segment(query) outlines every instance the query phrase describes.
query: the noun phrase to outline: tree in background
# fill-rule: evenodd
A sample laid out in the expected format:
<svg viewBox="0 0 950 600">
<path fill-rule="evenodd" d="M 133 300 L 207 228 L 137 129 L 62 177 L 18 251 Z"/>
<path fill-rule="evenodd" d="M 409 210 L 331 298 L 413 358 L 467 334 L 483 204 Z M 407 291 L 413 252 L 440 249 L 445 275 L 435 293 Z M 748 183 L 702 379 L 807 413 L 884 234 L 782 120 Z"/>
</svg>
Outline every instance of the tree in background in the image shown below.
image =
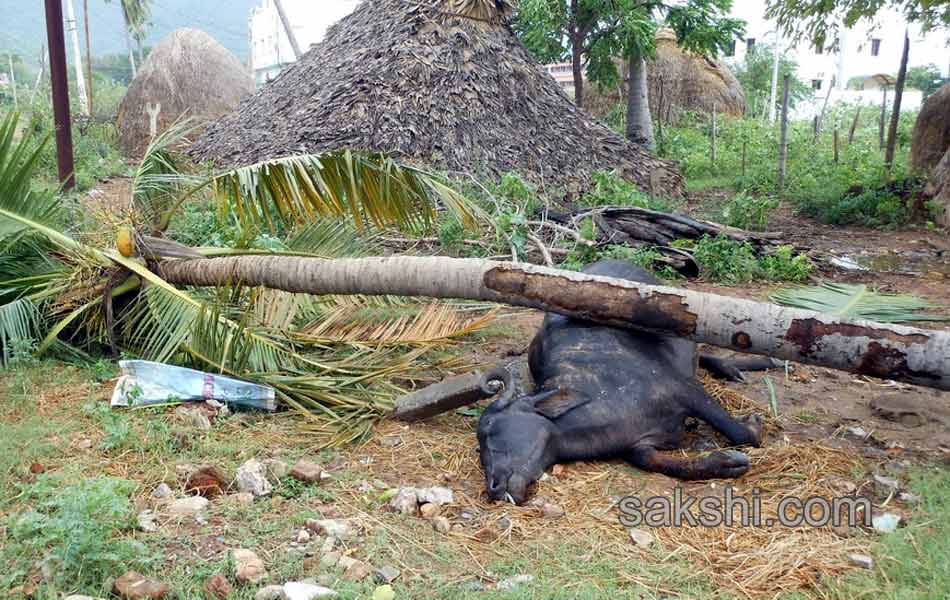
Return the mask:
<svg viewBox="0 0 950 600">
<path fill-rule="evenodd" d="M 922 91 L 924 99 L 928 97 L 949 80 L 944 78 L 940 69 L 932 63 L 924 66 L 918 66 L 908 69 L 907 76 L 907 83 L 908 87 Z"/>
<path fill-rule="evenodd" d="M 756 44 L 751 51 L 747 53 L 743 61 L 733 66 L 734 73 L 746 94 L 748 103 L 750 116 L 761 117 L 768 114 L 772 74 L 774 62 L 774 47 Z M 796 75 L 798 66 L 795 60 L 786 55 L 782 54 L 779 59 L 779 80 L 785 74 L 790 74 L 790 107 L 794 108 L 796 103 L 811 96 L 812 91 L 809 85 L 799 79 Z"/>
<path fill-rule="evenodd" d="M 151 9 L 151 0 L 116 0 L 120 5 L 125 26 L 124 30 L 128 54 L 132 72 L 133 79 L 137 72 L 132 43 L 132 38 L 136 40 L 138 52 L 139 64 L 144 60 L 144 52 L 143 45 L 150 25 Z M 106 0 L 108 4 L 114 0 Z"/>
<path fill-rule="evenodd" d="M 621 80 L 616 59 L 625 59 L 629 65 L 629 86 L 627 114 L 627 136 L 632 142 L 653 146 L 653 128 L 650 113 L 645 61 L 655 56 L 656 46 L 655 37 L 657 28 L 662 25 L 670 26 L 676 32 L 679 45 L 688 51 L 714 56 L 728 47 L 736 37 L 742 35 L 744 22 L 727 17 L 732 0 L 689 0 L 685 2 L 667 2 L 660 0 L 522 0 L 515 25 L 520 38 L 541 62 L 552 62 L 570 59 L 572 63 L 576 103 L 582 107 L 584 96 L 584 72 L 589 80 L 604 87 L 613 87 Z"/>
</svg>

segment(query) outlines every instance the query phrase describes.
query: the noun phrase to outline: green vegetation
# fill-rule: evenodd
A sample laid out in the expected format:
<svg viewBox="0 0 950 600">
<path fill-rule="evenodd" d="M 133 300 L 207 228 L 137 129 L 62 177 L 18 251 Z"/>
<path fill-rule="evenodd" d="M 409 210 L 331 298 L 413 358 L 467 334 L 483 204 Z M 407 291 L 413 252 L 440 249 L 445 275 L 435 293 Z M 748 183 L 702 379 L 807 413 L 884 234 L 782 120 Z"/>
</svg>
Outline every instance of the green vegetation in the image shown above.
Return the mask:
<svg viewBox="0 0 950 600">
<path fill-rule="evenodd" d="M 748 242 L 738 242 L 723 236 L 712 237 L 704 236 L 693 245 L 680 244 L 691 249 L 706 278 L 731 285 L 735 285 L 763 279 L 774 281 L 802 281 L 807 279 L 811 272 L 813 266 L 809 258 L 802 254 L 795 254 L 794 249 L 788 246 L 781 246 L 772 254 L 757 258 L 754 250 Z"/>
<path fill-rule="evenodd" d="M 747 116 L 757 119 L 761 119 L 769 114 L 769 101 L 771 97 L 771 84 L 774 65 L 774 46 L 766 44 L 756 44 L 751 51 L 747 53 L 743 61 L 733 66 L 734 74 L 740 83 L 746 96 L 747 108 Z M 798 64 L 783 52 L 779 54 L 779 84 L 775 97 L 776 115 L 780 110 L 782 93 L 781 84 L 784 74 L 790 74 L 790 85 L 789 104 L 792 109 L 802 100 L 811 96 L 813 92 L 810 85 L 800 80 L 796 75 Z"/>
</svg>

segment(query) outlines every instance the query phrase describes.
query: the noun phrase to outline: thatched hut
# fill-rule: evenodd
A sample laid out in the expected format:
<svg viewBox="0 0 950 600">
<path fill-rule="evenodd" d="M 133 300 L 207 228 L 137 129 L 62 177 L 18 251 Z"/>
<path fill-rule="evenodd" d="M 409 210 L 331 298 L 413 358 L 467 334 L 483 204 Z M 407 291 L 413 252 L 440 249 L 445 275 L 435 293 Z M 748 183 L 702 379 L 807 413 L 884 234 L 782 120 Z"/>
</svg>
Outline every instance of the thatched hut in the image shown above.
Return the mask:
<svg viewBox="0 0 950 600">
<path fill-rule="evenodd" d="M 925 174 L 935 167 L 950 147 L 950 83 L 944 85 L 925 101 L 919 113 L 912 136 L 911 163 L 913 170 Z"/>
<path fill-rule="evenodd" d="M 173 32 L 156 46 L 139 70 L 119 108 L 117 121 L 120 145 L 127 154 L 133 156 L 141 154 L 155 135 L 163 131 L 183 115 L 205 121 L 209 121 L 231 112 L 239 106 L 241 99 L 253 92 L 254 84 L 249 70 L 229 51 L 203 31 L 183 27 Z"/>
<path fill-rule="evenodd" d="M 675 121 L 682 113 L 691 112 L 709 114 L 715 106 L 717 113 L 741 117 L 746 111 L 746 99 L 741 85 L 725 63 L 685 51 L 678 46 L 675 32 L 670 29 L 660 29 L 656 35 L 657 50 L 655 59 L 648 63 L 648 77 L 650 108 L 654 119 L 669 123 Z M 593 86 L 585 95 L 584 108 L 599 118 L 606 117 L 615 106 L 626 103 L 626 90 L 621 87 L 605 90 Z M 626 63 L 621 63 L 618 68 L 626 72 Z"/>
<path fill-rule="evenodd" d="M 224 165 L 241 165 L 298 153 L 316 153 L 344 148 L 383 152 L 400 159 L 451 172 L 488 176 L 514 171 L 551 191 L 573 195 L 589 187 L 591 173 L 599 169 L 615 170 L 647 190 L 675 196 L 682 192 L 682 180 L 674 164 L 657 158 L 603 126 L 577 107 L 521 44 L 509 25 L 510 3 L 506 0 L 377 0 L 365 2 L 329 30 L 324 40 L 240 106 L 239 110 L 211 125 L 193 147 L 194 156 Z"/>
</svg>

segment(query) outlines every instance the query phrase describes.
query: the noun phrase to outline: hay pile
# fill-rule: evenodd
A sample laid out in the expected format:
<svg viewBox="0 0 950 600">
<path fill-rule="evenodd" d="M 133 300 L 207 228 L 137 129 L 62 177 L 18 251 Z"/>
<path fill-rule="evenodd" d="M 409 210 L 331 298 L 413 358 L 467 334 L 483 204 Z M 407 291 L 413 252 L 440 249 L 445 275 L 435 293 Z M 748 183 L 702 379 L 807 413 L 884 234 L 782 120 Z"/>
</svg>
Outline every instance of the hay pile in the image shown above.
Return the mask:
<svg viewBox="0 0 950 600">
<path fill-rule="evenodd" d="M 682 113 L 693 112 L 707 114 L 715 107 L 718 113 L 738 117 L 744 115 L 746 108 L 746 98 L 740 83 L 724 63 L 710 58 L 687 52 L 678 47 L 675 33 L 670 29 L 660 29 L 656 35 L 657 52 L 655 60 L 648 64 L 648 78 L 650 107 L 654 120 L 661 120 L 665 123 L 675 122 Z M 599 117 L 605 117 L 617 104 L 626 102 L 626 89 L 598 90 L 596 85 L 591 90 L 585 97 L 585 109 Z M 627 66 L 621 65 L 624 72 Z"/>
<path fill-rule="evenodd" d="M 722 482 L 681 482 L 659 475 L 642 473 L 620 461 L 556 465 L 538 485 L 531 502 L 522 507 L 487 502 L 475 438 L 476 418 L 448 415 L 409 427 L 397 422 L 385 422 L 361 452 L 368 478 L 376 477 L 394 485 L 448 485 L 455 491 L 456 503 L 445 515 L 454 523 L 462 524 L 445 539 L 447 544 L 458 545 L 471 560 L 460 566 L 459 580 L 477 574 L 480 567 L 501 559 L 523 556 L 526 544 L 541 546 L 554 555 L 566 542 L 575 550 L 616 565 L 617 585 L 634 584 L 673 594 L 656 581 L 644 581 L 641 569 L 624 567 L 652 561 L 672 574 L 671 556 L 688 561 L 691 575 L 711 581 L 713 586 L 748 597 L 773 597 L 780 593 L 813 590 L 825 579 L 855 568 L 848 563 L 848 553 L 868 552 L 869 538 L 841 536 L 831 528 L 740 528 L 645 528 L 660 542 L 647 550 L 637 546 L 618 522 L 618 498 L 633 494 L 643 498 L 667 494 L 677 485 L 682 485 L 685 493 L 696 497 L 722 493 Z M 767 420 L 765 448 L 746 449 L 753 464 L 748 474 L 732 483 L 738 495 L 748 495 L 752 487 L 761 489 L 762 514 L 773 516 L 782 497 L 841 496 L 841 484 L 850 482 L 860 461 L 851 453 L 817 444 L 784 440 L 775 422 Z M 761 412 L 752 401 L 707 377 L 703 384 L 733 415 Z M 342 502 L 378 526 L 395 529 L 397 525 L 361 508 L 362 502 L 358 494 Z M 566 514 L 560 519 L 543 518 L 539 498 L 564 508 Z M 403 444 L 395 448 L 380 441 L 392 436 L 402 437 Z M 713 432 L 704 425 L 698 434 L 708 439 Z M 467 519 L 461 514 L 464 506 L 470 515 L 473 506 L 477 516 Z"/>
<path fill-rule="evenodd" d="M 682 193 L 682 179 L 675 166 L 630 143 L 577 108 L 521 44 L 501 11 L 495 19 L 483 19 L 484 11 L 507 4 L 477 0 L 379 0 L 364 3 L 328 31 L 326 39 L 242 105 L 239 111 L 210 126 L 192 149 L 194 156 L 224 165 L 242 165 L 299 153 L 315 153 L 343 148 L 384 152 L 397 158 L 453 172 L 494 177 L 514 170 L 551 193 L 577 194 L 589 188 L 592 171 L 614 169 L 646 190 L 677 197 Z"/>
<path fill-rule="evenodd" d="M 926 174 L 937 165 L 950 147 L 950 83 L 944 85 L 927 99 L 920 111 L 913 132 L 911 154 L 911 166 L 915 171 Z"/>
<path fill-rule="evenodd" d="M 933 170 L 929 181 L 925 190 L 925 193 L 931 196 L 936 206 L 942 207 L 936 216 L 938 223 L 946 227 L 950 227 L 950 148 L 948 148 L 941 160 Z"/>
<path fill-rule="evenodd" d="M 142 153 L 151 140 L 152 118 L 149 111 L 159 107 L 155 131 L 159 134 L 184 115 L 204 121 L 209 121 L 235 110 L 242 99 L 254 91 L 253 79 L 248 69 L 231 53 L 206 33 L 195 29 L 184 28 L 176 30 L 158 44 L 141 67 L 120 106 L 117 119 L 120 145 L 127 155 L 136 156 Z"/>
</svg>

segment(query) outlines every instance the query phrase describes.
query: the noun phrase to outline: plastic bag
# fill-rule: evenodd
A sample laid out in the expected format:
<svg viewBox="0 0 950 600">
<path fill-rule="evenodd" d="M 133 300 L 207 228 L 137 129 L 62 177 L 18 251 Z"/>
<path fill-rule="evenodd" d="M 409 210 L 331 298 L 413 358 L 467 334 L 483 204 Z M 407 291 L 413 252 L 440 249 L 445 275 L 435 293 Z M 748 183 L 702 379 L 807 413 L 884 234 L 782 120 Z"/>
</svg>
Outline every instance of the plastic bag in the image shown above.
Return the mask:
<svg viewBox="0 0 950 600">
<path fill-rule="evenodd" d="M 112 406 L 133 407 L 213 400 L 229 405 L 272 411 L 276 410 L 275 389 L 223 376 L 171 365 L 146 361 L 120 361 L 119 365 L 123 374 L 117 382 L 111 401 Z"/>
</svg>

